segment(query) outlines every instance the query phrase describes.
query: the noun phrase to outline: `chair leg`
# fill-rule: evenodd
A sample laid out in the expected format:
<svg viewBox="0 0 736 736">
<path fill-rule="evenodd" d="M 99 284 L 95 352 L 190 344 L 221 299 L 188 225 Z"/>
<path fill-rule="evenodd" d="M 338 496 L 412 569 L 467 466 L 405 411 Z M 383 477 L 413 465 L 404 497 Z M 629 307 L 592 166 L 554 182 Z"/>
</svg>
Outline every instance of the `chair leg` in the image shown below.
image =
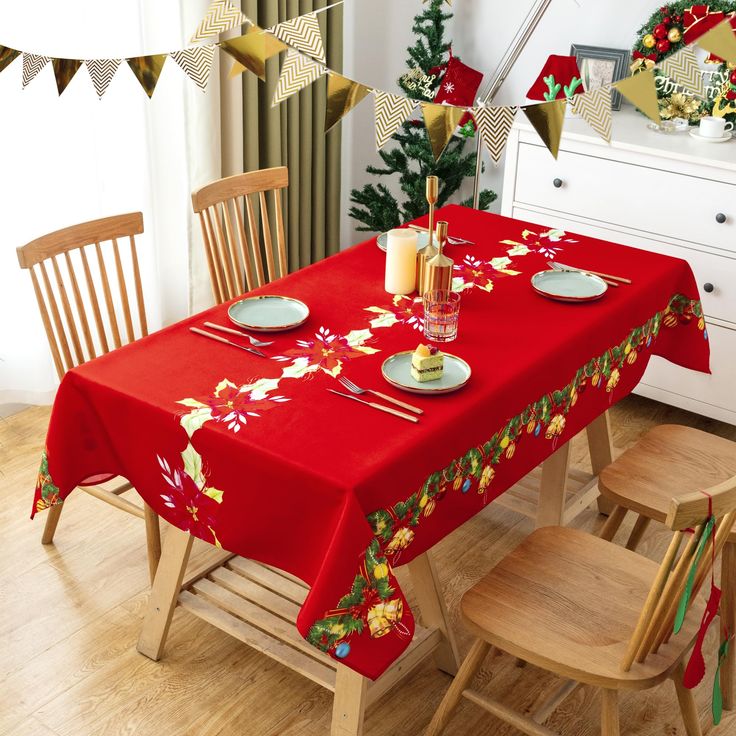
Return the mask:
<svg viewBox="0 0 736 736">
<path fill-rule="evenodd" d="M 337 671 L 330 736 L 362 736 L 364 732 L 364 719 L 367 702 L 367 694 L 368 680 L 356 672 L 342 665 L 338 665 Z"/>
<path fill-rule="evenodd" d="M 736 543 L 727 543 L 724 548 L 722 556 L 722 573 L 721 580 L 723 593 L 722 604 L 722 624 L 732 637 L 736 634 Z M 725 710 L 733 710 L 736 705 L 736 640 L 731 640 L 728 656 L 721 669 L 721 683 Z"/>
<path fill-rule="evenodd" d="M 159 517 L 148 504 L 144 502 L 144 518 L 145 522 L 149 571 L 151 583 L 153 583 L 161 555 L 161 541 Z"/>
<path fill-rule="evenodd" d="M 627 509 L 621 506 L 615 506 L 603 527 L 600 534 L 600 538 L 608 541 L 612 541 L 619 529 L 628 511 Z"/>
<path fill-rule="evenodd" d="M 53 543 L 54 536 L 60 517 L 64 504 L 62 503 L 51 506 L 48 510 L 44 529 L 41 541 L 45 545 Z"/>
<path fill-rule="evenodd" d="M 685 727 L 686 732 L 688 736 L 703 736 L 696 703 L 693 692 L 684 686 L 683 681 L 685 668 L 682 662 L 678 667 L 674 675 L 674 682 L 681 712 Z"/>
<path fill-rule="evenodd" d="M 476 639 L 472 646 L 470 651 L 436 711 L 424 736 L 438 736 L 448 723 L 462 698 L 462 694 L 479 670 L 490 650 L 490 645 L 482 639 Z"/>
<path fill-rule="evenodd" d="M 619 703 L 619 693 L 615 690 L 602 690 L 601 736 L 620 736 Z"/>
<path fill-rule="evenodd" d="M 651 521 L 652 520 L 642 515 L 639 515 L 637 519 L 627 542 L 626 547 L 627 550 L 635 551 L 639 545 Z"/>
</svg>

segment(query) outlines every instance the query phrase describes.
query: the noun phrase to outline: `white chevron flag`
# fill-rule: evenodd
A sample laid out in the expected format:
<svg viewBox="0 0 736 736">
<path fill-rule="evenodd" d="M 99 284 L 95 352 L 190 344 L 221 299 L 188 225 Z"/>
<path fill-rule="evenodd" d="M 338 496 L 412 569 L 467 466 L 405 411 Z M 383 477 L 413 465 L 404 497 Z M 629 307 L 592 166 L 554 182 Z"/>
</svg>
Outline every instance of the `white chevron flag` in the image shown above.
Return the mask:
<svg viewBox="0 0 736 736">
<path fill-rule="evenodd" d="M 324 69 L 310 58 L 292 49 L 288 49 L 283 64 L 273 99 L 272 106 L 276 106 L 291 96 L 314 82 L 324 73 Z"/>
<path fill-rule="evenodd" d="M 494 164 L 498 165 L 507 142 L 518 108 L 514 106 L 508 107 L 478 107 L 471 110 L 477 125 L 479 134 L 490 153 Z"/>
<path fill-rule="evenodd" d="M 24 52 L 22 56 L 22 85 L 24 89 L 50 61 L 49 57 Z"/>
<path fill-rule="evenodd" d="M 678 52 L 667 58 L 658 65 L 658 69 L 672 80 L 686 89 L 704 99 L 707 95 L 703 75 L 692 47 L 686 46 Z"/>
<path fill-rule="evenodd" d="M 377 150 L 381 149 L 391 138 L 412 113 L 417 105 L 417 101 L 400 96 L 376 90 L 375 95 L 375 114 L 376 144 Z"/>
<path fill-rule="evenodd" d="M 246 23 L 250 23 L 249 19 L 229 0 L 213 0 L 205 17 L 201 22 L 191 39 L 189 43 L 196 43 L 221 34 L 227 31 L 241 26 Z"/>
<path fill-rule="evenodd" d="M 205 91 L 210 77 L 215 51 L 215 45 L 208 45 L 204 46 L 198 46 L 178 51 L 171 54 L 172 58 L 182 69 L 187 75 L 191 79 L 197 84 L 202 91 Z"/>
<path fill-rule="evenodd" d="M 572 111 L 580 116 L 603 138 L 610 144 L 612 129 L 612 109 L 611 105 L 612 95 L 612 89 L 610 85 L 605 86 L 579 95 L 575 95 L 570 100 Z"/>
<path fill-rule="evenodd" d="M 91 60 L 86 60 L 85 64 L 98 97 L 101 99 L 107 90 L 121 63 L 121 59 L 95 59 Z"/>
<path fill-rule="evenodd" d="M 285 43 L 326 64 L 326 58 L 317 13 L 310 13 L 279 24 L 268 30 Z"/>
</svg>

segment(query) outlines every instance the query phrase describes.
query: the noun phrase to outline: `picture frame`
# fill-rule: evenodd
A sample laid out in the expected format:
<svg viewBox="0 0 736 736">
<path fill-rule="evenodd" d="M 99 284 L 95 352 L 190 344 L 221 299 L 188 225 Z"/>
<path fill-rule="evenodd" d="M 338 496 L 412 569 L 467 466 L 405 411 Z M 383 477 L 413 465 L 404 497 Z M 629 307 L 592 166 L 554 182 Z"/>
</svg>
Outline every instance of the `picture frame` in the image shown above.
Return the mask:
<svg viewBox="0 0 736 736">
<path fill-rule="evenodd" d="M 576 58 L 585 90 L 591 91 L 604 85 L 619 81 L 628 76 L 631 54 L 630 50 L 609 48 L 576 44 L 572 44 L 570 54 Z M 612 92 L 612 108 L 615 112 L 621 109 L 623 96 L 614 88 Z"/>
</svg>

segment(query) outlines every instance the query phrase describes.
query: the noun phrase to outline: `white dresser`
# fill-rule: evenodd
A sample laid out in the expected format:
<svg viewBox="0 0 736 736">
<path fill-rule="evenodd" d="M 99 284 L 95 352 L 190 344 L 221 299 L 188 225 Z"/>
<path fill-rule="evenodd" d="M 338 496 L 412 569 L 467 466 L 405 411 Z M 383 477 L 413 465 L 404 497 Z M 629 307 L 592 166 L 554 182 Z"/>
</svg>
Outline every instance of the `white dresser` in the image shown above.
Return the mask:
<svg viewBox="0 0 736 736">
<path fill-rule="evenodd" d="M 736 425 L 736 140 L 725 144 L 705 144 L 685 134 L 667 136 L 647 130 L 645 118 L 630 108 L 614 114 L 613 143 L 609 146 L 580 119 L 567 119 L 559 157 L 555 161 L 526 120 L 517 120 L 508 142 L 502 205 L 504 215 L 686 259 L 691 265 L 700 287 L 712 349 L 711 376 L 686 370 L 654 356 L 636 393 Z"/>
</svg>

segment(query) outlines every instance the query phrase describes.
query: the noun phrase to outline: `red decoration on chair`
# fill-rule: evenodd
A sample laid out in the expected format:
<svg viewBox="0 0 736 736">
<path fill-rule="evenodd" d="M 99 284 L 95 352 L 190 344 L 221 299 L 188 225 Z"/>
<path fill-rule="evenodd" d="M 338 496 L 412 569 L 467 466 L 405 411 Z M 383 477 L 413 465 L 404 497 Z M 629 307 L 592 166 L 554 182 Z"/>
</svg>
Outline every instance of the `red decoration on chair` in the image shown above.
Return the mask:
<svg viewBox="0 0 736 736">
<path fill-rule="evenodd" d="M 583 93 L 584 89 L 576 58 L 572 56 L 550 55 L 536 81 L 527 93 L 527 97 L 532 100 L 547 101 L 564 98 Z"/>
</svg>

